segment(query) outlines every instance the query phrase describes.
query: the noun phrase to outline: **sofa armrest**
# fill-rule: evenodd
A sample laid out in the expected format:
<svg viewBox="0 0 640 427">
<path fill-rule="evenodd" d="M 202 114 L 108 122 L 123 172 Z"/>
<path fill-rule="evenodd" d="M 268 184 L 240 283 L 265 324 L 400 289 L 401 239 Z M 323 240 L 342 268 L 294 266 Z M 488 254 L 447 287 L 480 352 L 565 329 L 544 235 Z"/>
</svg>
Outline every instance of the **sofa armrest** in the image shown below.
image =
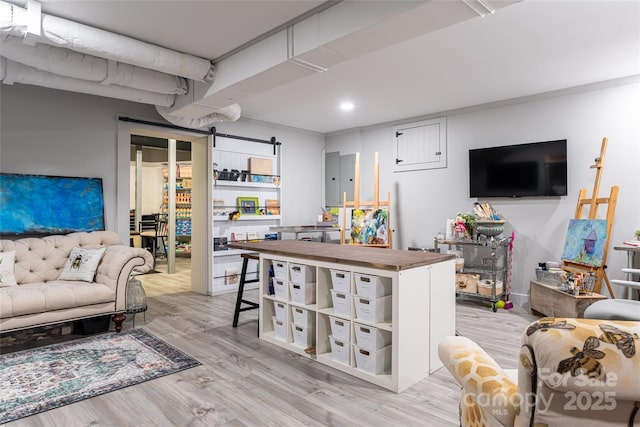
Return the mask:
<svg viewBox="0 0 640 427">
<path fill-rule="evenodd" d="M 151 270 L 153 266 L 153 258 L 150 252 L 141 248 L 137 248 L 121 245 L 113 245 L 108 247 L 97 269 L 96 281 L 101 282 L 97 276 L 105 276 L 110 280 L 117 280 L 122 273 L 123 267 L 131 260 L 135 260 L 134 269 L 141 273 L 145 273 Z M 127 277 L 131 272 L 129 270 Z"/>
<path fill-rule="evenodd" d="M 461 425 L 470 425 L 473 418 L 478 418 L 478 408 L 483 419 L 480 424 L 489 425 L 498 425 L 513 426 L 519 411 L 519 399 L 516 385 L 505 371 L 481 348 L 477 344 L 465 337 L 457 336 L 448 337 L 439 344 L 439 356 L 444 365 L 463 389 L 463 400 L 461 404 Z"/>
<path fill-rule="evenodd" d="M 106 285 L 115 290 L 116 294 L 115 311 L 125 311 L 126 286 L 130 275 L 134 269 L 138 272 L 145 273 L 151 270 L 153 266 L 153 257 L 149 251 L 141 248 L 137 248 L 121 245 L 110 245 L 107 249 L 97 269 L 95 281 Z"/>
</svg>

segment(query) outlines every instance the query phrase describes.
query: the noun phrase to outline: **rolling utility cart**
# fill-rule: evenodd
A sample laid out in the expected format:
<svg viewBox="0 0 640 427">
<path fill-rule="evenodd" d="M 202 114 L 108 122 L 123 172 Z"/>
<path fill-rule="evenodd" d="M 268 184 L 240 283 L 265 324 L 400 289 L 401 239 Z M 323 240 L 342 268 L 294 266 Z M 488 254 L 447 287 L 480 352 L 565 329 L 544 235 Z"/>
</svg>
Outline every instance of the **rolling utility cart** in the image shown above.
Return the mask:
<svg viewBox="0 0 640 427">
<path fill-rule="evenodd" d="M 464 259 L 464 265 L 460 260 L 456 268 L 456 295 L 461 298 L 473 298 L 491 301 L 493 312 L 497 311 L 497 302 L 505 298 L 508 277 L 507 276 L 510 253 L 509 249 L 510 237 L 500 238 L 491 238 L 481 238 L 477 240 L 462 240 L 434 239 L 434 248 L 436 252 L 440 252 L 440 246 L 446 245 L 447 250 L 455 251 L 459 257 Z"/>
</svg>

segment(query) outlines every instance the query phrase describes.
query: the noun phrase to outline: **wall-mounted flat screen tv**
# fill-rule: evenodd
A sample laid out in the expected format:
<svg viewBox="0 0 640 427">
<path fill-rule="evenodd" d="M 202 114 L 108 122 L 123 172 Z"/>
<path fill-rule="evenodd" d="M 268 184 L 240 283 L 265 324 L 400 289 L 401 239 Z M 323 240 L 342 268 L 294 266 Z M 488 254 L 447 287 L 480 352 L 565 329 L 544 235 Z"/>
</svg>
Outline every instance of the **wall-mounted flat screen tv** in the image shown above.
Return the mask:
<svg viewBox="0 0 640 427">
<path fill-rule="evenodd" d="M 104 230 L 104 206 L 102 182 L 101 178 L 66 177 L 34 175 L 12 174 L 1 173 L 0 178 L 0 235 L 22 235 L 65 234 L 70 232 Z"/>
<path fill-rule="evenodd" d="M 536 197 L 567 196 L 567 144 L 566 140 L 559 140 L 469 150 L 469 161 L 470 197 Z"/>
</svg>

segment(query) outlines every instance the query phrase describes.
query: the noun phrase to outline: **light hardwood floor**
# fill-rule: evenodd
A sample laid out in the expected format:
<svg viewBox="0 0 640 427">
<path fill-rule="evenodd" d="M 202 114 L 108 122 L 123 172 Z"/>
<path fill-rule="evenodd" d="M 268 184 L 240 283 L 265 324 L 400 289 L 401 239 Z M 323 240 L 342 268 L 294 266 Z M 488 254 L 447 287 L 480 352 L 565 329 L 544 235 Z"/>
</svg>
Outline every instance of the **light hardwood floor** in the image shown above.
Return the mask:
<svg viewBox="0 0 640 427">
<path fill-rule="evenodd" d="M 148 296 L 148 309 L 145 322 L 141 314 L 137 315 L 136 326 L 147 330 L 200 361 L 202 365 L 188 370 L 69 405 L 7 424 L 13 426 L 295 426 L 458 426 L 458 408 L 459 388 L 444 368 L 401 393 L 396 394 L 266 343 L 260 342 L 257 336 L 257 310 L 241 313 L 239 327 L 231 328 L 235 294 L 209 297 L 190 292 L 189 259 L 178 259 L 177 274 L 148 274 L 141 277 Z M 521 332 L 536 318 L 518 309 L 494 312 L 479 301 L 459 301 L 456 308 L 457 331 L 477 342 L 505 368 L 516 368 Z M 257 298 L 257 291 L 248 291 L 245 296 Z M 123 329 L 130 329 L 133 323 L 127 319 Z M 158 270 L 166 272 L 166 267 L 159 263 Z"/>
</svg>

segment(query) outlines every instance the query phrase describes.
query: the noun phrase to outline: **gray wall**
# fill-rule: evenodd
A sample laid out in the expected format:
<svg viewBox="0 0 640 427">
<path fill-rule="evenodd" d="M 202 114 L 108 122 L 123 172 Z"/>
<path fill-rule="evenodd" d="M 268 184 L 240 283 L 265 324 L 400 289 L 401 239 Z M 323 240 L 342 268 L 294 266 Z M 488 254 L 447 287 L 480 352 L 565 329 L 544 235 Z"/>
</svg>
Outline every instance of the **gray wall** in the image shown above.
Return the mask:
<svg viewBox="0 0 640 427">
<path fill-rule="evenodd" d="M 99 177 L 103 179 L 105 202 L 105 219 L 107 229 L 117 231 L 125 238 L 128 234 L 130 146 L 118 149 L 118 115 L 163 122 L 152 106 L 25 85 L 12 85 L 0 85 L 0 171 L 7 173 L 25 173 L 66 176 Z M 312 223 L 320 212 L 322 189 L 320 181 L 324 139 L 323 135 L 257 122 L 218 123 L 217 130 L 221 132 L 264 139 L 274 136 L 283 143 L 282 200 L 285 225 Z"/>
<path fill-rule="evenodd" d="M 612 185 L 619 185 L 620 191 L 611 239 L 611 248 L 632 237 L 634 230 L 640 228 L 640 128 L 637 121 L 640 116 L 640 84 L 636 83 L 609 88 L 553 97 L 447 116 L 448 168 L 435 170 L 393 173 L 394 146 L 395 140 L 391 124 L 327 136 L 326 152 L 340 151 L 341 155 L 361 151 L 361 200 L 371 200 L 373 188 L 373 152 L 380 152 L 380 193 L 386 198 L 387 191 L 391 192 L 393 209 L 391 213 L 392 227 L 396 230 L 393 247 L 433 246 L 433 237 L 445 228 L 446 219 L 454 217 L 457 212 L 471 212 L 475 200 L 468 197 L 468 149 L 474 148 L 562 139 L 568 139 L 568 196 L 559 198 L 492 199 L 488 200 L 510 221 L 506 232 L 514 230 L 516 234 L 513 276 L 513 300 L 521 306 L 527 300 L 529 281 L 535 277 L 534 269 L 539 261 L 558 260 L 562 254 L 568 221 L 574 214 L 579 190 L 586 187 L 588 197 L 593 190 L 595 171 L 588 168 L 599 154 L 602 137 L 609 137 L 600 194 L 606 198 Z M 607 272 L 610 278 L 623 278 L 619 269 L 626 265 L 626 254 L 610 249 Z M 406 124 L 423 118 L 404 120 Z"/>
<path fill-rule="evenodd" d="M 103 179 L 103 190 L 105 198 L 105 221 L 107 229 L 117 231 L 116 193 L 117 157 L 116 119 L 118 114 L 148 117 L 155 120 L 159 117 L 152 106 L 25 85 L 0 85 L 1 104 L 0 157 L 0 170 L 5 173 L 26 173 L 48 175 L 90 177 L 99 177 Z M 125 212 L 119 214 L 128 216 L 128 205 Z"/>
<path fill-rule="evenodd" d="M 636 121 L 640 114 L 640 84 L 635 83 L 448 116 L 448 168 L 439 170 L 393 173 L 393 139 L 390 124 L 327 137 L 326 152 L 340 151 L 342 155 L 360 151 L 362 176 L 361 200 L 371 200 L 373 185 L 373 152 L 380 152 L 380 184 L 382 196 L 391 191 L 393 207 L 392 224 L 396 230 L 394 243 L 398 249 L 415 245 L 430 246 L 436 233 L 444 228 L 445 220 L 459 211 L 470 211 L 474 200 L 468 197 L 467 150 L 471 148 L 567 138 L 569 145 L 569 196 L 557 199 L 544 199 L 490 200 L 505 216 L 516 233 L 513 291 L 516 303 L 524 300 L 536 263 L 561 257 L 568 219 L 572 217 L 580 188 L 586 188 L 590 195 L 595 173 L 589 167 L 598 154 L 602 137 L 610 137 L 600 195 L 606 195 L 611 185 L 620 185 L 620 194 L 611 241 L 613 246 L 631 237 L 634 230 L 640 228 L 640 178 L 640 129 Z M 1 172 L 102 177 L 104 185 L 107 229 L 118 230 L 118 215 L 125 231 L 128 224 L 129 194 L 118 194 L 116 188 L 126 193 L 128 188 L 129 151 L 117 154 L 117 115 L 124 115 L 160 121 L 153 107 L 139 104 L 16 84 L 12 86 L 0 85 L 0 168 Z M 324 139 L 321 135 L 258 122 L 244 121 L 217 125 L 217 131 L 260 138 L 275 136 L 283 143 L 283 220 L 284 225 L 311 224 L 319 212 L 322 198 L 322 161 Z M 610 278 L 620 277 L 619 269 L 627 263 L 624 254 L 610 250 L 608 269 Z M 117 170 L 117 156 L 121 157 L 125 170 Z M 116 178 L 119 174 L 123 183 L 119 187 Z"/>
</svg>

